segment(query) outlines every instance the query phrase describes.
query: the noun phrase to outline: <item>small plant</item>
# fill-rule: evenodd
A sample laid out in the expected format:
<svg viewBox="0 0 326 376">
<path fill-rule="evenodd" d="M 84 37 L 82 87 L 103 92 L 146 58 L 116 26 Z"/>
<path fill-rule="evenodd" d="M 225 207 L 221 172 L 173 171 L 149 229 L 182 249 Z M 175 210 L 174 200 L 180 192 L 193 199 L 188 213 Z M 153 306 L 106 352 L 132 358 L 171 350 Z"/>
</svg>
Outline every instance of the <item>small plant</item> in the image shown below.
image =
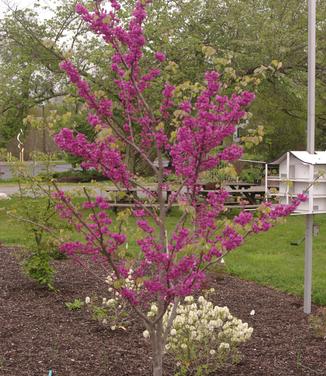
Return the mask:
<svg viewBox="0 0 326 376">
<path fill-rule="evenodd" d="M 49 169 L 50 159 L 45 165 L 46 171 L 42 177 L 36 177 L 31 175 L 24 163 L 16 163 L 13 168 L 18 182 L 19 190 L 17 197 L 18 204 L 16 208 L 7 212 L 7 215 L 15 221 L 19 221 L 28 235 L 20 253 L 20 258 L 24 272 L 38 283 L 52 289 L 55 269 L 52 265 L 52 260 L 61 259 L 65 256 L 58 251 L 58 245 L 63 235 L 64 228 L 67 228 L 67 224 L 59 220 L 56 213 L 55 206 L 51 198 L 52 186 Z"/>
<path fill-rule="evenodd" d="M 298 369 L 302 369 L 302 355 L 301 351 L 298 351 L 296 354 L 296 366 Z"/>
<path fill-rule="evenodd" d="M 325 309 L 324 307 L 319 309 L 315 315 L 313 315 L 309 316 L 309 323 L 311 328 L 313 332 L 316 337 L 326 339 L 326 307 Z"/>
<path fill-rule="evenodd" d="M 96 320 L 105 325 L 108 325 L 113 331 L 117 329 L 121 329 L 126 330 L 126 326 L 128 325 L 128 320 L 127 305 L 125 300 L 121 297 L 120 293 L 116 291 L 111 287 L 109 287 L 108 290 L 112 297 L 108 298 L 103 297 L 102 300 L 96 297 L 86 297 L 85 302 L 91 315 L 93 319 Z M 121 281 L 121 283 L 125 283 L 128 287 L 135 287 L 131 278 L 132 272 L 131 268 L 128 273 L 128 276 L 124 282 Z M 107 277 L 106 281 L 110 286 L 113 280 L 113 276 L 112 274 Z"/>
<path fill-rule="evenodd" d="M 0 162 L 8 162 L 9 160 L 9 155 L 8 151 L 4 148 L 0 148 Z"/>
<path fill-rule="evenodd" d="M 121 300 L 121 297 L 115 296 L 115 298 L 103 298 L 102 301 L 96 297 L 92 297 L 92 299 L 88 297 L 84 300 L 87 305 L 87 308 L 91 315 L 93 320 L 95 320 L 106 326 L 109 326 L 112 331 L 117 329 L 121 329 L 126 330 L 126 328 L 128 315 L 126 311 L 126 307 L 123 300 Z"/>
<path fill-rule="evenodd" d="M 0 370 L 3 369 L 5 361 L 5 360 L 1 355 L 0 357 Z"/>
<path fill-rule="evenodd" d="M 66 302 L 65 305 L 70 311 L 74 311 L 81 310 L 85 303 L 80 299 L 76 299 L 72 302 Z"/>
<path fill-rule="evenodd" d="M 41 285 L 47 286 L 51 289 L 53 289 L 53 280 L 54 268 L 50 265 L 51 257 L 47 251 L 41 249 L 34 252 L 30 253 L 26 259 L 23 263 L 23 269 L 27 275 Z"/>
</svg>

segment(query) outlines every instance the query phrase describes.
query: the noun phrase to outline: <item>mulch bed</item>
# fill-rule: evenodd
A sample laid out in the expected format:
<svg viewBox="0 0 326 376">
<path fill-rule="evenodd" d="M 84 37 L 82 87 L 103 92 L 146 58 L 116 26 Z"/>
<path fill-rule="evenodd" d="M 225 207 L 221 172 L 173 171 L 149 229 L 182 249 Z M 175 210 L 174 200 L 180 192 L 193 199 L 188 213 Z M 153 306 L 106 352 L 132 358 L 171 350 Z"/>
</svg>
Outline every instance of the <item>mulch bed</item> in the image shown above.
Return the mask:
<svg viewBox="0 0 326 376">
<path fill-rule="evenodd" d="M 85 311 L 69 311 L 64 304 L 80 298 L 104 291 L 97 281 L 70 261 L 56 261 L 57 274 L 56 279 L 57 294 L 40 287 L 23 275 L 15 257 L 15 250 L 1 248 L 0 253 L 0 376 L 46 376 L 51 367 L 55 376 L 151 376 L 151 363 L 148 346 L 142 336 L 144 328 L 138 322 L 132 322 L 128 331 L 113 331 L 92 320 Z M 302 308 L 302 299 L 285 294 L 269 288 L 228 276 L 212 282 L 216 290 L 215 303 L 222 306 L 227 305 L 234 315 L 249 323 L 254 329 L 252 340 L 241 347 L 243 357 L 240 364 L 219 371 L 216 375 L 231 376 L 314 375 L 326 375 L 326 341 L 313 336 Z M 165 376 L 173 376 L 173 366 L 167 359 Z M 251 317 L 250 312 L 254 309 L 256 313 Z"/>
</svg>

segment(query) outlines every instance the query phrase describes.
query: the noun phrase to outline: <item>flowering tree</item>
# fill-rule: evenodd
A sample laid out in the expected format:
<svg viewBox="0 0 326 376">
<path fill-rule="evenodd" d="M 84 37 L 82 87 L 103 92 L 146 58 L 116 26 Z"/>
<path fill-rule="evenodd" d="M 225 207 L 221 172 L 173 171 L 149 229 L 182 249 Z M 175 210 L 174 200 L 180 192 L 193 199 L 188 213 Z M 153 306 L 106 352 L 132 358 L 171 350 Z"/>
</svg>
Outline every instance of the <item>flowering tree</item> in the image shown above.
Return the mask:
<svg viewBox="0 0 326 376">
<path fill-rule="evenodd" d="M 255 216 L 251 213 L 243 211 L 231 221 L 218 221 L 218 217 L 225 209 L 223 205 L 229 193 L 222 189 L 211 193 L 205 198 L 199 196 L 199 178 L 202 173 L 216 167 L 223 161 L 232 161 L 241 157 L 242 149 L 236 145 L 226 145 L 225 139 L 234 133 L 235 126 L 246 114 L 246 108 L 255 97 L 252 93 L 246 92 L 223 97 L 218 73 L 214 71 L 206 72 L 204 89 L 193 98 L 179 101 L 174 97 L 175 87 L 167 82 L 162 85 L 161 101 L 157 106 L 151 105 L 148 99 L 148 90 L 153 84 L 158 85 L 161 71 L 156 67 L 144 72 L 140 63 L 146 42 L 143 29 L 148 0 L 137 0 L 128 25 L 123 25 L 118 16 L 121 5 L 115 0 L 110 0 L 110 10 L 106 10 L 101 0 L 97 0 L 91 12 L 81 4 L 77 4 L 76 11 L 96 34 L 102 37 L 113 49 L 111 68 L 116 75 L 114 83 L 119 99 L 117 103 L 96 96 L 70 61 L 63 61 L 61 66 L 89 108 L 88 122 L 102 136 L 92 143 L 82 134 L 77 134 L 69 129 L 63 129 L 56 137 L 56 142 L 63 150 L 82 158 L 84 167 L 97 169 L 117 186 L 126 189 L 136 188 L 158 204 L 150 206 L 136 198 L 132 213 L 143 236 L 137 241 L 140 257 L 131 263 L 122 250 L 128 241 L 127 236 L 121 229 L 114 231 L 109 213 L 110 203 L 103 197 L 91 198 L 88 194 L 84 207 L 92 212 L 86 218 L 83 211 L 77 209 L 63 192 L 57 189 L 57 208 L 62 216 L 71 222 L 85 237 L 85 242 L 70 242 L 62 245 L 62 251 L 73 257 L 83 254 L 88 255 L 110 268 L 110 277 L 107 281 L 114 290 L 130 304 L 134 313 L 142 319 L 148 332 L 152 347 L 154 376 L 162 376 L 162 359 L 166 342 L 176 316 L 178 306 L 183 298 L 201 289 L 205 280 L 207 270 L 224 255 L 242 244 L 248 235 L 268 230 L 279 217 L 287 216 L 297 207 L 304 196 L 296 197 L 290 205 L 273 207 L 268 203 L 263 204 Z M 140 184 L 124 164 L 121 144 L 128 146 L 141 155 L 157 179 L 156 192 Z M 164 193 L 167 187 L 163 180 L 170 171 L 162 166 L 165 155 L 169 158 L 181 183 L 166 203 Z M 184 211 L 172 232 L 168 234 L 166 226 L 167 211 L 176 203 L 182 204 Z M 181 114 L 181 123 L 173 134 L 166 134 L 167 126 L 176 110 Z M 165 60 L 164 52 L 155 52 L 156 65 L 163 65 Z M 157 308 L 153 314 L 147 314 L 153 303 Z M 158 163 L 154 163 L 151 155 L 154 148 Z"/>
</svg>

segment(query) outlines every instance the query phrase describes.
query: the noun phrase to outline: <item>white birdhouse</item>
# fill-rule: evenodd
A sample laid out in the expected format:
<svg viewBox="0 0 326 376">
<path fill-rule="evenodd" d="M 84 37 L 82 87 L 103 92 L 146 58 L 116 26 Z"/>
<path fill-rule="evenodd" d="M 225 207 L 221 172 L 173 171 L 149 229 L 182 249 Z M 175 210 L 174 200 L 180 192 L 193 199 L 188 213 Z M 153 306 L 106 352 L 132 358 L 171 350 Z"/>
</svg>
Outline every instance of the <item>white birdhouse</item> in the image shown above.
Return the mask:
<svg viewBox="0 0 326 376">
<path fill-rule="evenodd" d="M 311 154 L 306 151 L 292 151 L 286 153 L 278 159 L 270 164 L 266 165 L 266 179 L 265 184 L 267 197 L 278 197 L 280 203 L 287 204 L 291 202 L 291 198 L 296 196 L 297 194 L 305 192 L 309 198 L 307 201 L 300 204 L 295 213 L 300 214 L 311 214 L 326 213 L 326 151 L 318 151 L 313 154 Z M 272 173 L 271 177 L 269 171 L 278 167 L 278 174 Z M 278 191 L 274 192 L 276 187 L 278 187 Z"/>
</svg>

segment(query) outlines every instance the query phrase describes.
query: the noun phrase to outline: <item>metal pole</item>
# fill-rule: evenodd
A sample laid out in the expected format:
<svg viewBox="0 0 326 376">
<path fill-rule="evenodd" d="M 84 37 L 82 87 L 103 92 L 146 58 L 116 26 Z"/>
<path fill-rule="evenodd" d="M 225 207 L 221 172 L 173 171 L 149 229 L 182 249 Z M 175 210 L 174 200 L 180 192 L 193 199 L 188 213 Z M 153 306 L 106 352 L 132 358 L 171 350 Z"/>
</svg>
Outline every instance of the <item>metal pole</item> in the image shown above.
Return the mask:
<svg viewBox="0 0 326 376">
<path fill-rule="evenodd" d="M 307 118 L 308 122 L 307 127 L 307 150 L 310 154 L 315 152 L 315 78 L 316 56 L 316 0 L 308 0 L 308 114 Z M 308 214 L 306 217 L 305 251 L 305 263 L 304 286 L 304 313 L 309 314 L 311 313 L 311 301 L 312 279 L 312 260 L 313 238 L 313 214 Z"/>
<path fill-rule="evenodd" d="M 308 117 L 307 140 L 307 150 L 310 154 L 315 152 L 315 85 L 316 63 L 316 0 L 308 0 Z"/>
<path fill-rule="evenodd" d="M 312 258 L 313 238 L 312 234 L 313 230 L 313 215 L 309 214 L 311 215 L 306 215 L 306 222 L 305 245 L 305 257 L 304 292 L 304 313 L 309 314 L 311 313 L 311 302 L 312 280 Z"/>
</svg>

